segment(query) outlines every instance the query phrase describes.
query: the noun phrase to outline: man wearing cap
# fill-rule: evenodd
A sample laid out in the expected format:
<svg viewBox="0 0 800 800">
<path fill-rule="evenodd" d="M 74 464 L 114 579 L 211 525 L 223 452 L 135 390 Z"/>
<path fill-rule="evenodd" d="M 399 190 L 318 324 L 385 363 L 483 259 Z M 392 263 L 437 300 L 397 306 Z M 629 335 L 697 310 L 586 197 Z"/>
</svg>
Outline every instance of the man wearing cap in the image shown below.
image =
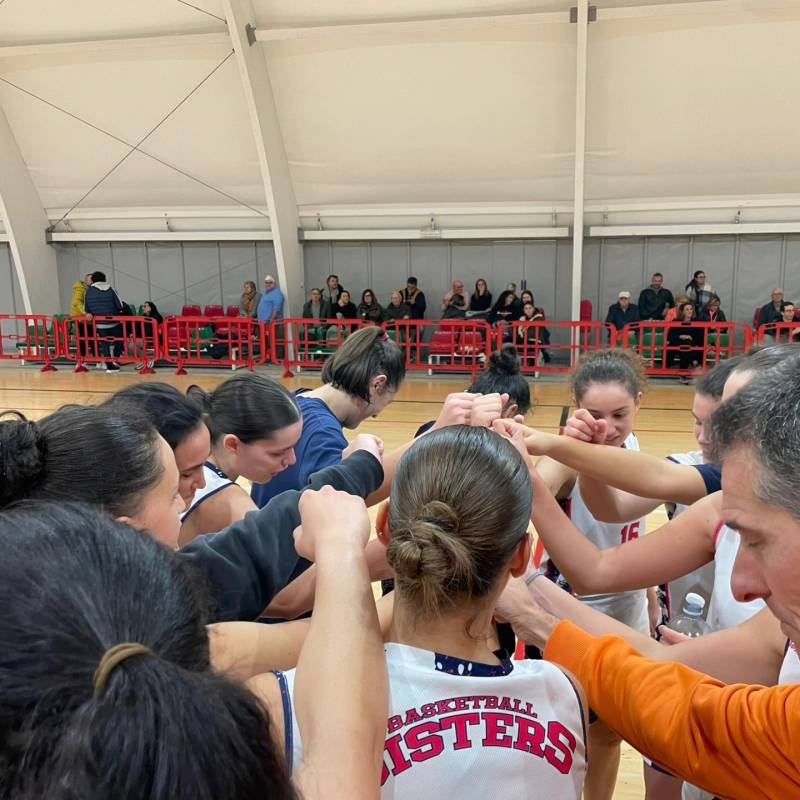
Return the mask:
<svg viewBox="0 0 800 800">
<path fill-rule="evenodd" d="M 618 301 L 609 307 L 605 323 L 614 325 L 620 332 L 626 324 L 637 323 L 641 320 L 638 306 L 631 304 L 630 299 L 631 296 L 629 291 L 620 291 L 618 297 Z"/>
<path fill-rule="evenodd" d="M 281 291 L 277 286 L 273 276 L 267 275 L 264 280 L 264 290 L 261 301 L 258 308 L 258 320 L 268 324 L 274 320 L 280 322 L 283 318 L 283 313 L 284 297 Z"/>
</svg>

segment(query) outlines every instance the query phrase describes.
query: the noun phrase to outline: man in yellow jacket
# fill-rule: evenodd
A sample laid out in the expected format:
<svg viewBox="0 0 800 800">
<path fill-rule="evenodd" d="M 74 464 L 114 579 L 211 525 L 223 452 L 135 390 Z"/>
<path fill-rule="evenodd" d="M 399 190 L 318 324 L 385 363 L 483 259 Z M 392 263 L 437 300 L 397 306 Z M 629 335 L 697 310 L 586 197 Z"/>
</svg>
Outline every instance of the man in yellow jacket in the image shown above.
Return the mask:
<svg viewBox="0 0 800 800">
<path fill-rule="evenodd" d="M 73 285 L 72 290 L 70 310 L 70 317 L 74 319 L 86 315 L 85 302 L 85 296 L 87 288 L 92 284 L 91 274 L 87 274 L 82 281 L 76 281 Z"/>
</svg>

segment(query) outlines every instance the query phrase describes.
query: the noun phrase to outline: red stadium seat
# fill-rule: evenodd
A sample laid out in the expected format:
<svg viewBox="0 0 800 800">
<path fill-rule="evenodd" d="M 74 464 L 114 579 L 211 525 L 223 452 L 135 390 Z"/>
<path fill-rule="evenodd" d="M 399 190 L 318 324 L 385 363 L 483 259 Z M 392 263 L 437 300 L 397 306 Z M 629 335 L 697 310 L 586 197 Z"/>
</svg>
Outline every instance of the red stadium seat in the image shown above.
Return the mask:
<svg viewBox="0 0 800 800">
<path fill-rule="evenodd" d="M 199 305 L 184 305 L 181 312 L 181 316 L 188 317 L 197 316 L 201 316 L 201 309 Z"/>
<path fill-rule="evenodd" d="M 461 335 L 458 347 L 458 353 L 461 355 L 473 355 L 484 351 L 484 340 L 480 331 L 464 331 Z"/>
<path fill-rule="evenodd" d="M 226 312 L 227 317 L 235 318 L 241 316 L 241 313 L 238 305 L 228 305 Z"/>
<path fill-rule="evenodd" d="M 452 328 L 448 330 L 438 330 L 433 333 L 430 345 L 429 352 L 432 355 L 453 355 L 455 347 L 455 336 Z"/>
<path fill-rule="evenodd" d="M 222 305 L 209 304 L 211 305 L 206 305 L 202 316 L 209 317 L 220 317 L 224 316 L 224 310 Z"/>
</svg>

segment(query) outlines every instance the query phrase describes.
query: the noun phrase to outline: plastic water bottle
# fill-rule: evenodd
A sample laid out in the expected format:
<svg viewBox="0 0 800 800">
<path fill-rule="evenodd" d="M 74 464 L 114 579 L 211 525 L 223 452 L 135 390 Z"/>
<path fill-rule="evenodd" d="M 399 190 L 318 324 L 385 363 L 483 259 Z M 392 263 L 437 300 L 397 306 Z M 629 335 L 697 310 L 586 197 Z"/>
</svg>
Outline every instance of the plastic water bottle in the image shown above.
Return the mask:
<svg viewBox="0 0 800 800">
<path fill-rule="evenodd" d="M 705 599 L 697 593 L 687 593 L 682 613 L 670 621 L 669 626 L 673 630 L 691 638 L 695 638 L 710 633 L 710 627 L 703 617 L 703 612 L 705 605 Z"/>
</svg>

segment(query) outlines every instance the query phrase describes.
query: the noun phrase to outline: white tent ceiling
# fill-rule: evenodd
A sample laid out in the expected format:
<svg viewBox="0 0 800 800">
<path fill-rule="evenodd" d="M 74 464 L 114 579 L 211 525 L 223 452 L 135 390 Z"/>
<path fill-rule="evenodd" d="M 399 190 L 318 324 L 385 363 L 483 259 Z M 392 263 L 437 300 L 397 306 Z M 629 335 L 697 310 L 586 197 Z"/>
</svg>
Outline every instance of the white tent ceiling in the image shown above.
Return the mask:
<svg viewBox="0 0 800 800">
<path fill-rule="evenodd" d="M 430 213 L 467 206 L 499 224 L 549 223 L 551 209 L 560 212 L 559 224 L 568 224 L 573 182 L 575 109 L 575 26 L 567 22 L 568 0 L 509 2 L 486 0 L 310 0 L 254 0 L 254 25 L 260 32 L 284 29 L 273 41 L 256 43 L 266 60 L 295 194 L 309 228 L 318 209 L 328 225 L 387 224 L 385 215 L 413 209 L 413 224 L 422 224 Z M 800 119 L 794 88 L 800 69 L 800 2 L 709 0 L 687 5 L 665 3 L 616 19 L 601 18 L 589 27 L 586 195 L 590 221 L 609 206 L 612 221 L 731 219 L 737 207 L 768 206 L 747 212 L 749 219 L 800 219 L 800 155 L 793 143 Z M 44 207 L 55 220 L 82 197 L 130 148 L 42 102 L 46 100 L 130 144 L 136 143 L 232 52 L 220 0 L 147 0 L 132 2 L 103 0 L 4 0 L 0 5 L 0 101 Z M 141 147 L 180 172 L 136 152 L 98 185 L 69 217 L 73 225 L 112 230 L 144 223 L 119 218 L 137 213 L 159 217 L 179 209 L 186 226 L 265 227 L 265 220 L 236 201 L 265 210 L 266 202 L 256 143 L 235 58 L 229 58 Z M 310 27 L 453 17 L 485 18 L 418 28 L 306 30 Z M 560 20 L 512 17 L 540 12 L 557 12 Z M 634 1 L 602 4 L 599 10 L 634 5 Z M 167 43 L 139 37 L 170 37 Z"/>
</svg>

